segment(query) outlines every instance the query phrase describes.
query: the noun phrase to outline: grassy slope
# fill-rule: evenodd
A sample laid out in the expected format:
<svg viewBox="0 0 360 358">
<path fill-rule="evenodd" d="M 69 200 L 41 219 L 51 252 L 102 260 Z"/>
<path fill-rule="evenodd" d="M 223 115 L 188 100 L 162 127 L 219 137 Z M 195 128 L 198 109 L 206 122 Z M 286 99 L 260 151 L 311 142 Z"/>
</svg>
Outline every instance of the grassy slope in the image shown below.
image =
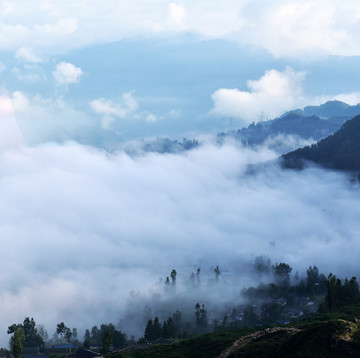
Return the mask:
<svg viewBox="0 0 360 358">
<path fill-rule="evenodd" d="M 344 357 L 360 357 L 360 304 L 342 308 L 335 312 L 317 315 L 312 318 L 297 322 L 292 325 L 300 330 L 300 332 L 289 332 L 280 330 L 274 333 L 265 334 L 231 353 L 228 357 L 264 357 L 268 358 L 277 357 L 331 358 Z M 114 356 L 113 358 L 146 358 L 150 357 L 183 358 L 207 358 L 216 357 L 240 338 L 255 331 L 240 330 L 239 331 L 210 333 L 190 339 L 183 340 L 173 344 L 153 346 L 142 351 L 136 351 Z"/>
</svg>

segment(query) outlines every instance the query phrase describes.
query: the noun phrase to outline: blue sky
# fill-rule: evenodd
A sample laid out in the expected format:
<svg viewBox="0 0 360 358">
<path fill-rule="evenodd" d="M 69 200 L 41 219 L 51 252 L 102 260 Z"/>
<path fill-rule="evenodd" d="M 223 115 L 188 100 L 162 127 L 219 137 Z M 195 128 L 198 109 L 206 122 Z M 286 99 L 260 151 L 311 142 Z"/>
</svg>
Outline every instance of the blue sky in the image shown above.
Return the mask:
<svg viewBox="0 0 360 358">
<path fill-rule="evenodd" d="M 107 142 L 158 136 L 168 136 L 172 138 L 190 137 L 227 130 L 232 117 L 233 127 L 242 127 L 260 119 L 273 118 L 288 110 L 337 98 L 353 105 L 360 102 L 358 86 L 360 75 L 359 57 L 360 45 L 357 36 L 360 25 L 359 7 L 356 1 L 349 1 L 344 4 L 337 1 L 247 1 L 199 1 L 194 4 L 189 1 L 114 1 L 58 2 L 47 0 L 38 1 L 36 7 L 25 1 L 2 1 L 0 7 L 0 82 L 6 94 L 11 99 L 16 118 L 26 142 L 32 145 L 50 141 L 76 140 L 84 143 L 100 145 Z"/>
</svg>

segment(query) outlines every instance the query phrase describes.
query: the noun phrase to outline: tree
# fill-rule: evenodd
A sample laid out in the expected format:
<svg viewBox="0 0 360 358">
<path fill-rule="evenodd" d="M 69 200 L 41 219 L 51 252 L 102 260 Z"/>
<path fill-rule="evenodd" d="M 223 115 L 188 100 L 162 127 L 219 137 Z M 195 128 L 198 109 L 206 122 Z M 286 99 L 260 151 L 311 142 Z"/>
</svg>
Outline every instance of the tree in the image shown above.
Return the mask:
<svg viewBox="0 0 360 358">
<path fill-rule="evenodd" d="M 118 348 L 122 348 L 125 347 L 127 340 L 126 334 L 122 333 L 121 331 L 115 330 L 113 333 L 113 346 Z"/>
<path fill-rule="evenodd" d="M 173 335 L 179 336 L 181 332 L 182 316 L 181 312 L 178 309 L 172 316 L 172 320 L 174 324 L 175 328 L 175 334 Z"/>
<path fill-rule="evenodd" d="M 292 269 L 288 264 L 284 263 L 280 263 L 273 266 L 272 267 L 275 277 L 276 282 L 281 286 L 286 287 L 290 286 L 290 274 L 292 270 Z"/>
<path fill-rule="evenodd" d="M 103 345 L 102 352 L 104 356 L 108 358 L 110 355 L 110 348 L 112 344 L 113 338 L 113 336 L 111 330 L 108 330 L 105 336 L 103 341 Z"/>
<path fill-rule="evenodd" d="M 254 269 L 260 274 L 267 274 L 270 272 L 271 264 L 271 260 L 268 258 L 263 256 L 259 256 L 255 258 Z"/>
<path fill-rule="evenodd" d="M 83 344 L 85 348 L 89 348 L 90 346 L 91 338 L 89 329 L 86 329 L 84 336 L 84 340 Z"/>
<path fill-rule="evenodd" d="M 330 273 L 327 280 L 327 293 L 325 299 L 327 306 L 328 310 L 331 312 L 334 306 L 335 297 L 336 287 L 336 283 L 337 279 L 336 276 L 331 273 Z"/>
<path fill-rule="evenodd" d="M 200 273 L 201 271 L 200 266 L 197 270 L 196 275 L 197 279 L 197 283 L 199 287 L 200 285 Z"/>
<path fill-rule="evenodd" d="M 176 279 L 177 273 L 175 269 L 174 268 L 171 272 L 172 285 L 175 285 L 176 283 Z"/>
<path fill-rule="evenodd" d="M 153 324 L 153 340 L 157 339 L 161 337 L 162 329 L 160 322 L 158 317 L 155 317 Z"/>
<path fill-rule="evenodd" d="M 63 337 L 63 336 L 66 332 L 68 328 L 64 323 L 65 322 L 62 322 L 58 324 L 57 325 L 56 333 L 59 335 L 60 333 L 60 339 L 62 343 Z"/>
<path fill-rule="evenodd" d="M 26 339 L 24 331 L 22 328 L 17 328 L 14 334 L 12 342 L 12 351 L 15 358 L 20 358 L 22 353 L 23 347 L 23 343 L 25 340 Z"/>
<path fill-rule="evenodd" d="M 48 341 L 49 337 L 48 333 L 45 327 L 46 326 L 39 324 L 41 325 L 37 325 L 37 331 L 39 335 L 42 339 L 44 342 Z"/>
<path fill-rule="evenodd" d="M 146 326 L 144 333 L 144 338 L 148 341 L 154 340 L 153 339 L 153 323 L 152 319 L 149 319 Z"/>
<path fill-rule="evenodd" d="M 307 288 L 308 292 L 314 294 L 316 289 L 316 285 L 319 285 L 319 272 L 317 267 L 315 265 L 314 267 L 310 266 L 307 270 Z"/>
<path fill-rule="evenodd" d="M 70 328 L 67 327 L 65 331 L 65 338 L 68 344 L 69 342 L 70 344 L 72 336 L 72 332 Z"/>
<path fill-rule="evenodd" d="M 41 349 L 43 349 L 44 345 L 44 342 L 42 338 L 38 333 L 36 328 L 36 324 L 33 318 L 26 317 L 23 322 L 23 324 L 14 324 L 8 327 L 8 331 L 7 332 L 8 334 L 15 333 L 15 331 L 20 327 L 23 331 L 25 336 L 25 340 L 23 341 L 23 345 L 26 347 L 37 347 Z"/>
<path fill-rule="evenodd" d="M 93 326 L 91 330 L 91 343 L 98 346 L 102 345 L 102 342 L 101 333 L 97 326 Z"/>
<path fill-rule="evenodd" d="M 207 327 L 208 322 L 207 321 L 207 311 L 204 304 L 200 305 L 199 303 L 196 303 L 195 308 L 195 312 L 196 324 L 199 330 L 200 329 L 202 331 L 206 329 Z"/>
<path fill-rule="evenodd" d="M 218 280 L 221 273 L 219 266 L 217 266 L 214 268 L 215 276 L 216 280 Z"/>
</svg>

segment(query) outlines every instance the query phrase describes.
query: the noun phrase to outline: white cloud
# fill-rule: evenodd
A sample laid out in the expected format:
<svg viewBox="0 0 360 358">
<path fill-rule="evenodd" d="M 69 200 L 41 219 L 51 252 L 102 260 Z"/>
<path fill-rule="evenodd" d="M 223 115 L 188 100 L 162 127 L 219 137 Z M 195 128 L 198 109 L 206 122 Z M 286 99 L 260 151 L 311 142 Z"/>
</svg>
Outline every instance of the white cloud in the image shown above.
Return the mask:
<svg viewBox="0 0 360 358">
<path fill-rule="evenodd" d="M 94 43 L 114 41 L 136 36 L 156 36 L 171 33 L 189 31 L 204 36 L 229 39 L 244 44 L 250 44 L 267 50 L 276 56 L 294 57 L 324 55 L 360 55 L 360 47 L 358 36 L 360 29 L 360 13 L 357 0 L 349 0 L 345 2 L 338 0 L 319 0 L 315 2 L 310 0 L 275 0 L 270 2 L 263 0 L 224 0 L 220 2 L 215 0 L 200 0 L 195 3 L 189 0 L 184 0 L 180 4 L 163 0 L 134 0 L 130 2 L 121 2 L 114 0 L 105 0 L 101 2 L 90 0 L 85 3 L 65 1 L 59 2 L 40 0 L 35 7 L 26 0 L 13 0 L 11 5 L 3 5 L 1 10 L 0 37 L 0 49 L 13 50 L 30 44 L 34 49 L 53 52 L 59 52 Z"/>
<path fill-rule="evenodd" d="M 58 85 L 65 85 L 77 83 L 79 82 L 80 78 L 83 74 L 83 71 L 78 67 L 70 63 L 64 62 L 60 62 L 56 67 L 54 73 L 53 71 L 53 75 Z"/>
<path fill-rule="evenodd" d="M 110 125 L 114 122 L 116 118 L 121 119 L 144 119 L 146 122 L 153 123 L 157 121 L 157 117 L 151 113 L 144 111 L 139 110 L 139 106 L 137 101 L 134 97 L 134 91 L 129 91 L 131 92 L 124 93 L 119 100 L 115 102 L 104 98 L 99 98 L 91 101 L 90 104 L 91 108 L 98 114 L 102 116 L 102 125 L 103 129 L 109 129 Z"/>
<path fill-rule="evenodd" d="M 96 99 L 90 102 L 90 105 L 94 111 L 102 116 L 102 125 L 104 129 L 109 128 L 110 124 L 117 118 L 123 119 L 132 117 L 136 112 L 138 108 L 138 104 L 133 95 L 133 91 L 131 91 L 122 95 L 120 103 L 114 103 L 113 101 L 107 100 L 103 98 Z"/>
<path fill-rule="evenodd" d="M 35 54 L 34 50 L 30 47 L 21 47 L 16 51 L 15 56 L 18 59 L 27 62 L 36 63 L 40 63 L 42 62 L 42 58 Z"/>
<path fill-rule="evenodd" d="M 251 80 L 247 81 L 247 85 L 250 91 L 241 91 L 238 89 L 218 89 L 212 96 L 214 106 L 212 113 L 220 116 L 235 117 L 242 119 L 245 123 L 249 123 L 267 118 L 273 118 L 296 106 L 303 104 L 304 100 L 302 96 L 302 86 L 306 73 L 301 71 L 297 72 L 290 68 L 282 72 L 275 70 L 268 71 L 258 80 Z"/>
<path fill-rule="evenodd" d="M 183 26 L 183 22 L 185 15 L 185 11 L 184 7 L 175 3 L 171 3 L 168 7 L 169 9 L 169 13 L 170 19 L 180 26 Z"/>
<path fill-rule="evenodd" d="M 259 0 L 248 3 L 241 11 L 240 15 L 244 21 L 243 32 L 238 33 L 240 42 L 246 41 L 257 46 L 263 47 L 276 56 L 295 57 L 326 55 L 360 55 L 360 45 L 356 35 L 360 28 L 360 20 L 358 3 L 354 1 L 343 2 L 336 0 L 303 1 L 297 0 L 286 1 L 282 0 L 270 1 Z"/>
<path fill-rule="evenodd" d="M 46 142 L 75 140 L 86 141 L 86 134 L 88 130 L 96 131 L 97 121 L 93 118 L 71 107 L 60 98 L 44 98 L 39 95 L 30 96 L 20 91 L 16 91 L 10 95 L 13 110 L 26 142 L 30 145 L 36 145 Z"/>
</svg>

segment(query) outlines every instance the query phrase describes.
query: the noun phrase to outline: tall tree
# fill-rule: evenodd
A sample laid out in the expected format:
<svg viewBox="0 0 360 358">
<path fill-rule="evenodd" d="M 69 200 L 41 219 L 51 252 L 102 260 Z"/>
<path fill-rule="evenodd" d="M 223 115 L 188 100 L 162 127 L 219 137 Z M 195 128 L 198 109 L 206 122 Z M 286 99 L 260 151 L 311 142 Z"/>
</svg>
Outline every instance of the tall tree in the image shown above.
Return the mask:
<svg viewBox="0 0 360 358">
<path fill-rule="evenodd" d="M 65 336 L 65 340 L 66 338 L 67 343 L 70 343 L 72 338 L 72 333 L 71 329 L 67 327 L 64 334 Z"/>
<path fill-rule="evenodd" d="M 144 338 L 148 341 L 154 340 L 153 339 L 153 323 L 152 319 L 149 319 L 146 326 L 144 333 Z"/>
<path fill-rule="evenodd" d="M 86 329 L 84 336 L 84 340 L 83 344 L 85 348 L 89 348 L 90 346 L 91 341 L 91 337 L 89 329 Z"/>
<path fill-rule="evenodd" d="M 278 285 L 284 287 L 288 287 L 290 284 L 290 274 L 292 270 L 292 269 L 288 264 L 284 263 L 280 263 L 273 266 L 272 267 L 274 273 L 275 279 Z"/>
<path fill-rule="evenodd" d="M 197 283 L 199 287 L 200 285 L 200 273 L 201 271 L 200 266 L 197 270 L 196 275 L 197 279 Z"/>
<path fill-rule="evenodd" d="M 106 334 L 103 341 L 103 345 L 102 352 L 105 357 L 108 358 L 110 357 L 110 348 L 112 344 L 113 340 L 113 336 L 111 330 L 108 330 L 106 333 Z"/>
<path fill-rule="evenodd" d="M 23 343 L 25 340 L 26 339 L 24 331 L 22 328 L 17 328 L 14 334 L 12 342 L 12 352 L 15 358 L 20 358 L 22 353 L 23 347 Z"/>
<path fill-rule="evenodd" d="M 214 268 L 215 276 L 215 277 L 218 282 L 219 277 L 221 273 L 219 266 L 217 266 Z"/>
<path fill-rule="evenodd" d="M 162 329 L 160 322 L 158 317 L 155 317 L 153 324 L 153 340 L 157 339 L 161 337 Z"/>
<path fill-rule="evenodd" d="M 319 272 L 317 267 L 315 265 L 314 267 L 310 266 L 307 270 L 307 289 L 309 293 L 315 293 L 316 287 L 316 285 L 319 285 Z"/>
<path fill-rule="evenodd" d="M 176 283 L 176 279 L 177 273 L 175 269 L 174 268 L 171 272 L 172 285 L 175 285 Z"/>
<path fill-rule="evenodd" d="M 44 325 L 40 324 L 38 324 L 36 328 L 38 333 L 44 342 L 48 341 L 49 337 L 48 333 Z"/>
<path fill-rule="evenodd" d="M 207 318 L 207 311 L 204 304 L 200 305 L 199 303 L 196 303 L 195 307 L 195 311 L 196 325 L 197 327 L 200 331 L 204 331 L 207 327 L 208 323 Z"/>
<path fill-rule="evenodd" d="M 57 325 L 56 333 L 61 336 L 60 337 L 61 343 L 63 340 L 63 336 L 66 332 L 68 328 L 64 323 L 65 322 L 62 322 L 58 324 Z"/>
</svg>

